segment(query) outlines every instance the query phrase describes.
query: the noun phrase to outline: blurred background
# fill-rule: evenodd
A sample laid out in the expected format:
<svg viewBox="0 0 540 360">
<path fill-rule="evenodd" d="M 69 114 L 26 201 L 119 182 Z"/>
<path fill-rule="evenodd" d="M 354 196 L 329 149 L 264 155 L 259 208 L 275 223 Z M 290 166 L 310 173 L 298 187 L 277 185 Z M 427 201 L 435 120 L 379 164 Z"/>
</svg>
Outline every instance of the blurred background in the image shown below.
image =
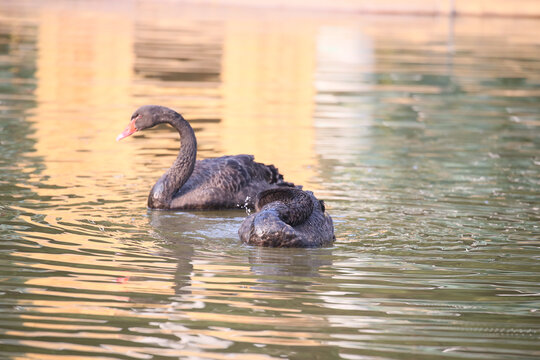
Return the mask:
<svg viewBox="0 0 540 360">
<path fill-rule="evenodd" d="M 186 118 L 200 123 L 200 157 L 229 153 L 252 153 L 262 162 L 275 162 L 292 181 L 305 184 L 316 175 L 313 169 L 321 155 L 334 151 L 339 144 L 326 145 L 316 137 L 328 123 L 344 116 L 333 111 L 330 105 L 343 101 L 341 95 L 377 92 L 388 90 L 405 93 L 414 89 L 426 94 L 444 92 L 446 86 L 462 87 L 464 91 L 479 91 L 485 79 L 500 76 L 502 69 L 505 78 L 537 77 L 535 64 L 517 64 L 507 56 L 525 57 L 536 54 L 539 7 L 538 1 L 448 1 L 438 0 L 390 1 L 276 1 L 255 5 L 242 0 L 216 1 L 3 1 L 0 17 L 5 59 L 18 65 L 8 72 L 21 72 L 27 93 L 15 95 L 31 99 L 37 104 L 29 113 L 37 134 L 36 152 L 46 158 L 70 157 L 89 170 L 98 166 L 130 172 L 129 163 L 121 157 L 132 156 L 126 148 L 110 142 L 110 132 L 119 132 L 131 112 L 141 104 L 156 103 L 171 107 L 184 114 Z M 357 106 L 353 100 L 345 109 L 349 117 L 370 121 L 375 115 L 373 106 Z M 84 146 L 96 150 L 85 155 L 68 153 L 56 146 L 59 141 L 73 149 L 82 143 L 80 136 L 89 133 Z M 66 179 L 55 167 L 72 167 L 73 163 L 64 161 L 47 167 L 56 184 Z M 420 77 L 406 85 L 394 78 L 408 75 Z M 473 63 L 464 55 L 474 51 L 483 64 Z M 104 163 L 102 154 L 112 152 L 121 155 Z M 423 82 L 427 77 L 437 77 L 447 84 Z M 293 123 L 299 132 L 286 131 Z"/>
</svg>

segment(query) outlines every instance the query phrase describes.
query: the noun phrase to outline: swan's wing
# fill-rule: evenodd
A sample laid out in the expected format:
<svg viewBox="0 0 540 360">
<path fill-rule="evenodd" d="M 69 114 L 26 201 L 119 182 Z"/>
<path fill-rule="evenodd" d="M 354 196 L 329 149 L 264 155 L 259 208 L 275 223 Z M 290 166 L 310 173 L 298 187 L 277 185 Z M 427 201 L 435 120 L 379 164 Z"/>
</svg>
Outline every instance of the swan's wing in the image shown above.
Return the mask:
<svg viewBox="0 0 540 360">
<path fill-rule="evenodd" d="M 243 204 L 236 204 L 231 194 L 221 188 L 205 186 L 207 187 L 198 187 L 189 192 L 181 194 L 180 193 L 175 196 L 171 202 L 171 208 L 198 210 L 219 209 L 240 207 Z"/>
<path fill-rule="evenodd" d="M 235 155 L 197 161 L 193 172 L 189 179 L 175 195 L 173 201 L 172 207 L 193 208 L 228 208 L 246 205 L 253 208 L 253 201 L 256 194 L 270 185 L 280 185 L 291 186 L 282 181 L 282 177 L 275 167 L 255 162 L 253 155 Z"/>
<path fill-rule="evenodd" d="M 243 157 L 239 159 L 235 156 L 229 156 L 225 157 L 209 159 L 197 161 L 194 171 L 188 180 L 176 194 L 173 199 L 172 207 L 197 209 L 195 208 L 228 208 L 243 204 L 237 204 L 239 201 L 244 202 L 245 198 L 244 193 L 246 192 L 251 193 L 251 187 L 257 183 L 253 174 L 245 165 Z"/>
<path fill-rule="evenodd" d="M 248 172 L 251 179 L 251 181 L 259 181 L 271 184 L 281 185 L 282 184 L 290 184 L 289 186 L 295 186 L 290 183 L 285 183 L 283 179 L 283 175 L 279 173 L 279 170 L 272 164 L 268 165 L 254 161 L 254 156 L 242 154 L 243 155 L 238 155 L 225 157 L 236 162 L 246 171 Z"/>
<path fill-rule="evenodd" d="M 271 170 L 265 165 L 257 163 L 253 161 L 254 157 L 251 155 L 236 155 L 204 160 L 197 162 L 195 170 L 190 179 L 193 180 L 207 188 L 214 188 L 221 189 L 228 193 L 236 193 L 247 187 L 253 182 L 265 182 L 270 183 L 272 176 Z"/>
</svg>

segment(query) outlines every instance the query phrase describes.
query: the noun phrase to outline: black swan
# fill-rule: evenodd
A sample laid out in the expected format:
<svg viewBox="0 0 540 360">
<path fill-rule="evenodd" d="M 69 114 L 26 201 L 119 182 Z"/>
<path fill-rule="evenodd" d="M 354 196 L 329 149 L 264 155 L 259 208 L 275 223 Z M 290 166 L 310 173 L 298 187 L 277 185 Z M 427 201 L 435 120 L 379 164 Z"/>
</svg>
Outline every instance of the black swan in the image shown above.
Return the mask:
<svg viewBox="0 0 540 360">
<path fill-rule="evenodd" d="M 273 165 L 267 165 L 255 162 L 253 155 L 244 155 L 226 156 L 196 161 L 197 145 L 195 134 L 189 123 L 179 114 L 173 110 L 166 107 L 153 105 L 144 105 L 135 111 L 127 128 L 117 137 L 117 141 L 129 136 L 135 132 L 149 128 L 159 124 L 166 123 L 174 127 L 180 134 L 181 146 L 177 157 L 173 164 L 161 177 L 152 188 L 148 198 L 148 207 L 154 209 L 173 209 L 212 210 L 242 207 L 253 208 L 254 197 L 261 191 L 275 187 L 295 187 L 292 183 L 284 182 L 283 177 Z"/>
<path fill-rule="evenodd" d="M 257 195 L 255 203 L 256 213 L 249 215 L 240 226 L 239 235 L 242 241 L 248 244 L 271 247 L 317 247 L 331 244 L 335 239 L 332 219 L 325 211 L 324 202 L 316 199 L 312 192 L 293 188 L 274 188 L 263 191 Z"/>
</svg>

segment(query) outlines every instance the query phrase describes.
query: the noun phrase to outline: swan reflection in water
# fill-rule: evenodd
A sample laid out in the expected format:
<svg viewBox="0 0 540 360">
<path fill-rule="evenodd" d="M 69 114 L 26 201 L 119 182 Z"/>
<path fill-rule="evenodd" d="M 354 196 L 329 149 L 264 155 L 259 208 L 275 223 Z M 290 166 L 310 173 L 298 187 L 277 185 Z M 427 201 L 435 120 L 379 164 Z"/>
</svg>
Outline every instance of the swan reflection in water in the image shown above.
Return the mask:
<svg viewBox="0 0 540 360">
<path fill-rule="evenodd" d="M 251 290 L 291 291 L 290 285 L 315 283 L 314 279 L 326 277 L 321 269 L 332 265 L 332 248 L 317 248 L 313 249 L 295 248 L 273 248 L 248 246 L 242 245 L 237 235 L 237 230 L 244 219 L 245 212 L 227 212 L 227 217 L 221 212 L 192 213 L 149 210 L 149 219 L 154 238 L 162 242 L 163 255 L 174 258 L 176 262 L 176 269 L 174 277 L 176 294 L 191 295 L 194 288 L 192 282 L 194 277 L 203 284 L 197 285 L 198 294 L 205 294 L 204 283 L 206 277 L 200 274 L 207 273 L 217 276 L 237 277 L 237 281 L 230 284 L 232 289 L 237 289 L 246 277 L 255 277 L 255 284 L 247 288 L 241 286 L 243 291 Z M 227 262 L 235 265 L 220 267 L 212 259 L 219 259 L 219 263 L 223 264 L 223 258 L 231 258 Z M 213 277 L 207 277 L 210 282 Z"/>
</svg>

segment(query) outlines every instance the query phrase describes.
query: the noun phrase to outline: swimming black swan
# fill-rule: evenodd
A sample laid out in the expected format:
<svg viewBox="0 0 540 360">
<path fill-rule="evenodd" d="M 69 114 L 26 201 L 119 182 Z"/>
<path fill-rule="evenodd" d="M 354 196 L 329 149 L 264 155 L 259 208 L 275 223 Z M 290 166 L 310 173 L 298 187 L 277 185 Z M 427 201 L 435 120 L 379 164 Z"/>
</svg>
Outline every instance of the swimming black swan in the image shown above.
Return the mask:
<svg viewBox="0 0 540 360">
<path fill-rule="evenodd" d="M 120 140 L 136 132 L 164 123 L 170 124 L 179 132 L 181 144 L 179 153 L 173 164 L 161 177 L 152 188 L 148 198 L 148 207 L 155 209 L 190 209 L 195 210 L 235 208 L 241 206 L 254 207 L 254 198 L 259 192 L 270 188 L 284 186 L 294 188 L 294 184 L 283 181 L 283 177 L 273 165 L 267 165 L 255 162 L 253 155 L 244 155 L 226 156 L 196 161 L 197 144 L 194 132 L 189 123 L 179 114 L 173 110 L 166 107 L 153 105 L 145 105 L 135 111 L 128 126 L 116 139 Z"/>
<path fill-rule="evenodd" d="M 335 239 L 332 219 L 325 211 L 324 203 L 316 199 L 312 192 L 293 188 L 275 188 L 263 191 L 257 195 L 255 205 L 256 213 L 249 215 L 240 226 L 239 233 L 241 240 L 247 244 L 271 247 L 317 247 L 331 244 Z"/>
</svg>

